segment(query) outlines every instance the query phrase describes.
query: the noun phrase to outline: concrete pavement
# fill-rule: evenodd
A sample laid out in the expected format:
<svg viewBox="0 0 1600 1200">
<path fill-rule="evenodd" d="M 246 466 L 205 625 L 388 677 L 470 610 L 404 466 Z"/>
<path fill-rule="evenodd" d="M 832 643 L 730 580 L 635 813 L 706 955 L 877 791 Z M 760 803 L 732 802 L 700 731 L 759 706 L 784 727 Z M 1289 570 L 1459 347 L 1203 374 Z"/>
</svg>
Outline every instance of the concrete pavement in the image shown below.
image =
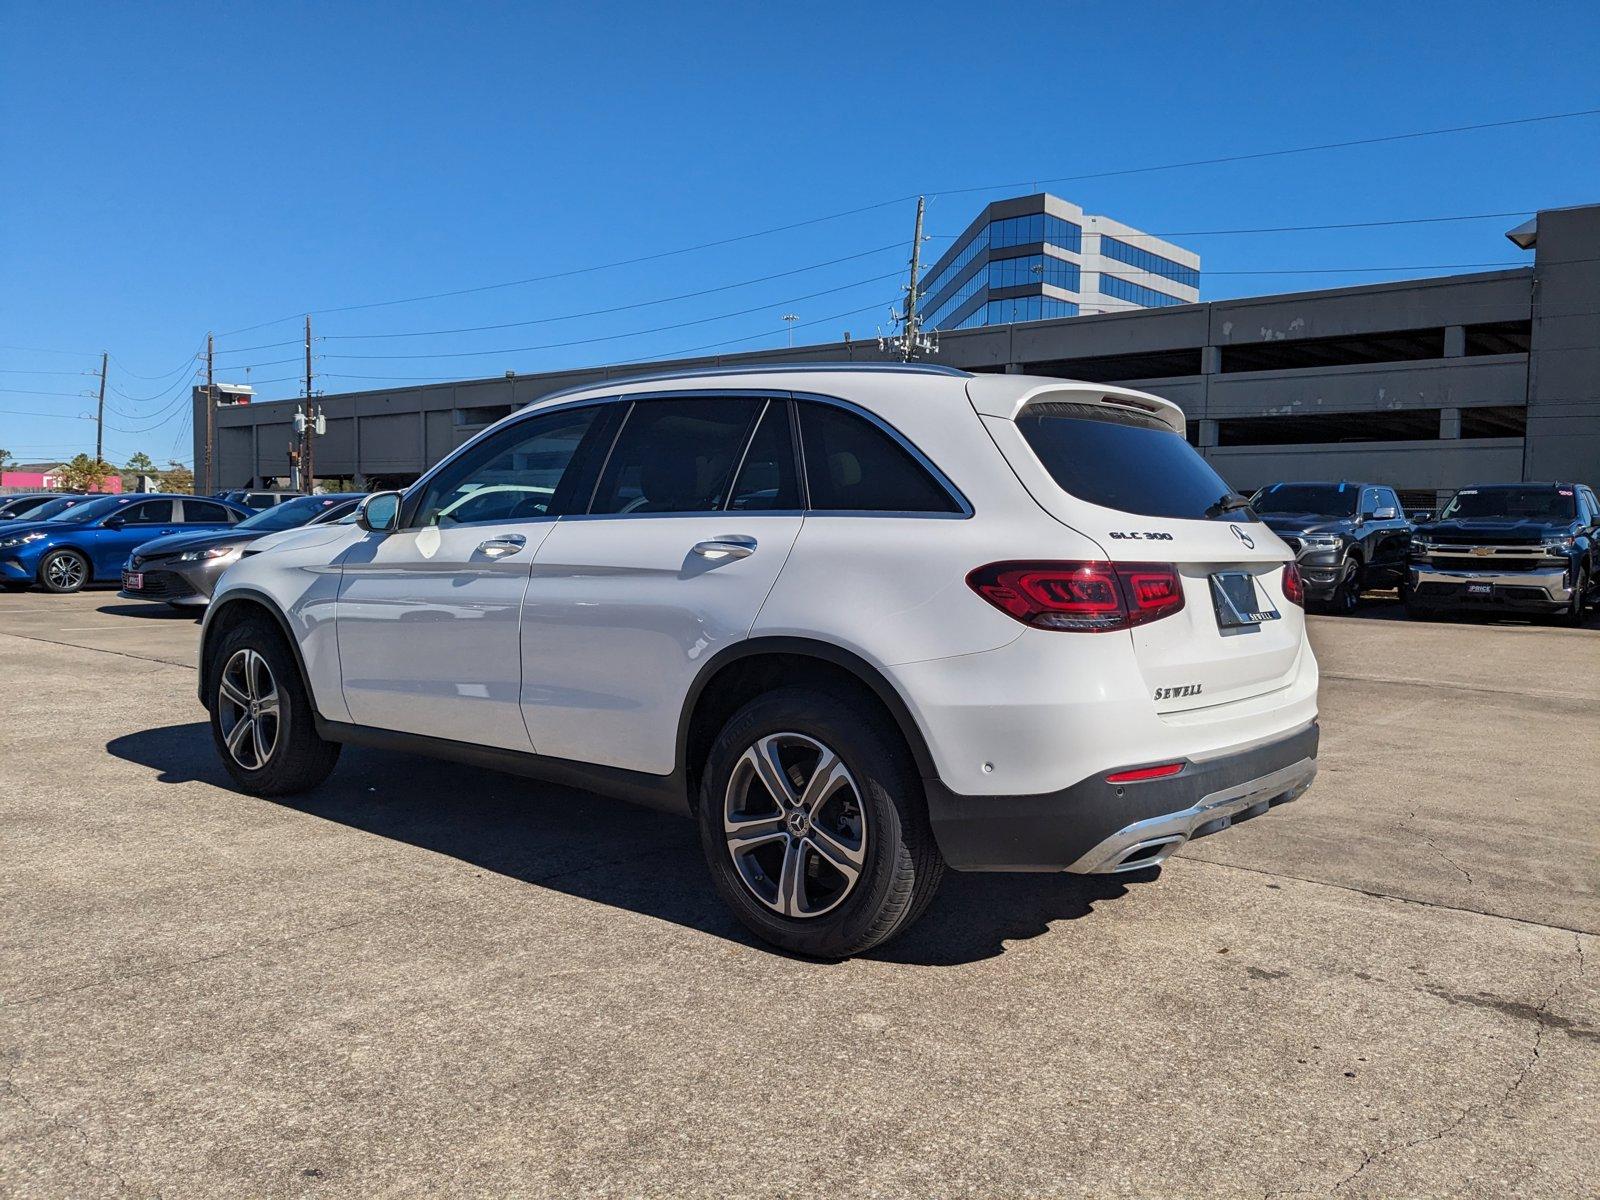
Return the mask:
<svg viewBox="0 0 1600 1200">
<path fill-rule="evenodd" d="M 1593 800 L 1600 731 L 1600 635 L 1584 631 L 1316 618 L 1312 633 L 1325 669 L 1323 772 L 1305 799 L 1191 848 L 1149 881 L 953 875 L 920 926 L 876 955 L 833 966 L 788 959 L 751 942 L 714 898 L 689 824 L 586 795 L 455 766 L 353 750 L 316 794 L 274 804 L 229 788 L 193 697 L 193 620 L 99 610 L 136 607 L 96 594 L 0 596 L 0 817 L 8 865 L 0 877 L 0 1025 L 7 1076 L 0 1098 L 0 1192 L 22 1196 L 611 1195 L 1591 1195 L 1600 1134 L 1599 831 Z"/>
</svg>

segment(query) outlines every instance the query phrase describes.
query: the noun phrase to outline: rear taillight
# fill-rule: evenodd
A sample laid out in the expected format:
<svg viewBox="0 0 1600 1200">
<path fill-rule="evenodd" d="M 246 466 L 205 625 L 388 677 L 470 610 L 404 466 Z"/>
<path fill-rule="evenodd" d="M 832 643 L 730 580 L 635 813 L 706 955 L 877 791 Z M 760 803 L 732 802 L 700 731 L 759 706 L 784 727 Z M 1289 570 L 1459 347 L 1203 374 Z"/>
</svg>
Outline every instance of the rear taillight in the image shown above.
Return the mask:
<svg viewBox="0 0 1600 1200">
<path fill-rule="evenodd" d="M 1285 599 L 1298 606 L 1304 607 L 1304 585 L 1296 563 L 1290 562 L 1284 566 L 1282 578 L 1282 588 Z"/>
<path fill-rule="evenodd" d="M 966 582 L 978 595 L 1019 621 L 1041 628 L 1066 631 L 1112 631 L 1150 622 L 1180 611 L 1184 604 L 1182 581 L 1175 567 L 1171 564 L 1084 562 L 1012 562 L 993 563 L 970 572 Z"/>
</svg>

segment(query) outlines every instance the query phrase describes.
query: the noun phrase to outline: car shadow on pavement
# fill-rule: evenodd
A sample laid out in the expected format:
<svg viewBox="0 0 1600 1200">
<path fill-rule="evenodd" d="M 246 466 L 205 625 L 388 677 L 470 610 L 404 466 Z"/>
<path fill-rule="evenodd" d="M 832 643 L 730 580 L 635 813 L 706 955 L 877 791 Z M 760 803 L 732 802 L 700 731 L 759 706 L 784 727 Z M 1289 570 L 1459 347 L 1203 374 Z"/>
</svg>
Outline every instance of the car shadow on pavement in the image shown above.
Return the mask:
<svg viewBox="0 0 1600 1200">
<path fill-rule="evenodd" d="M 585 792 L 433 759 L 347 747 L 329 781 L 309 794 L 270 801 L 289 809 L 432 851 L 526 883 L 664 920 L 766 951 L 724 908 L 705 871 L 696 827 L 687 820 Z M 1009 942 L 1043 935 L 1053 922 L 1087 916 L 1098 902 L 1126 895 L 1126 883 L 1158 875 L 1159 868 L 1129 876 L 947 874 L 939 895 L 912 931 L 868 956 L 895 963 L 948 966 L 999 956 Z M 218 758 L 207 723 L 195 722 L 145 730 L 111 740 L 105 748 L 116 757 L 157 770 L 162 783 L 204 782 L 233 793 L 237 791 Z"/>
<path fill-rule="evenodd" d="M 111 603 L 97 606 L 96 612 L 110 616 L 139 618 L 192 623 L 197 623 L 204 615 L 204 608 L 183 609 L 166 604 L 143 601 L 135 601 L 128 603 Z"/>
</svg>

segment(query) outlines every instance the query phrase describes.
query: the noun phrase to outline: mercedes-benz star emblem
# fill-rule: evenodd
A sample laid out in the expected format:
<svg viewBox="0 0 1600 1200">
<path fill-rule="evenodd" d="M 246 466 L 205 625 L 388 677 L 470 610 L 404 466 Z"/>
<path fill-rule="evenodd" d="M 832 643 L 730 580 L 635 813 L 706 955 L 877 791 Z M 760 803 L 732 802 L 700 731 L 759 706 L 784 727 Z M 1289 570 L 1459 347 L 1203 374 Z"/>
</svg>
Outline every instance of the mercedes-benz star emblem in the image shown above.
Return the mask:
<svg viewBox="0 0 1600 1200">
<path fill-rule="evenodd" d="M 1230 529 L 1233 535 L 1247 548 L 1253 549 L 1255 544 L 1252 537 L 1235 525 L 1230 525 Z"/>
</svg>

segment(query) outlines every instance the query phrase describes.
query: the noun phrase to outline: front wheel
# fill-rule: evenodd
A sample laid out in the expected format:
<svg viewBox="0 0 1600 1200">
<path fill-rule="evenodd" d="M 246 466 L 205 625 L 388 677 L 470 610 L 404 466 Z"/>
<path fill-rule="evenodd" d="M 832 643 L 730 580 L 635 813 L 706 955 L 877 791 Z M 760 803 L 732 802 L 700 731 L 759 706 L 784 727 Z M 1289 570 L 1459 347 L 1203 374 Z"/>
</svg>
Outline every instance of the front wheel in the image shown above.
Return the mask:
<svg viewBox="0 0 1600 1200">
<path fill-rule="evenodd" d="M 241 789 L 258 796 L 281 796 L 304 792 L 323 782 L 336 764 L 341 747 L 317 735 L 312 708 L 295 660 L 279 630 L 262 620 L 251 618 L 225 633 L 206 664 L 212 735 L 225 767 Z"/>
<path fill-rule="evenodd" d="M 1330 606 L 1333 611 L 1343 615 L 1349 615 L 1355 612 L 1359 604 L 1364 584 L 1364 576 L 1362 564 L 1358 559 L 1346 558 L 1341 569 L 1340 577 L 1332 595 Z"/>
<path fill-rule="evenodd" d="M 1591 585 L 1590 571 L 1586 566 L 1578 570 L 1572 597 L 1568 610 L 1560 615 L 1559 619 L 1562 624 L 1572 627 L 1581 627 L 1585 622 L 1585 614 L 1588 593 Z"/>
<path fill-rule="evenodd" d="M 741 922 L 760 938 L 789 951 L 822 958 L 842 958 L 865 951 L 904 931 L 922 914 L 937 888 L 944 868 L 933 839 L 917 774 L 899 735 L 876 714 L 849 698 L 793 687 L 751 700 L 728 721 L 705 762 L 698 814 L 703 847 L 716 888 Z"/>
<path fill-rule="evenodd" d="M 91 572 L 89 562 L 75 550 L 57 550 L 48 555 L 40 562 L 38 577 L 40 584 L 49 592 L 57 594 L 70 594 L 80 591 L 89 581 Z"/>
</svg>

